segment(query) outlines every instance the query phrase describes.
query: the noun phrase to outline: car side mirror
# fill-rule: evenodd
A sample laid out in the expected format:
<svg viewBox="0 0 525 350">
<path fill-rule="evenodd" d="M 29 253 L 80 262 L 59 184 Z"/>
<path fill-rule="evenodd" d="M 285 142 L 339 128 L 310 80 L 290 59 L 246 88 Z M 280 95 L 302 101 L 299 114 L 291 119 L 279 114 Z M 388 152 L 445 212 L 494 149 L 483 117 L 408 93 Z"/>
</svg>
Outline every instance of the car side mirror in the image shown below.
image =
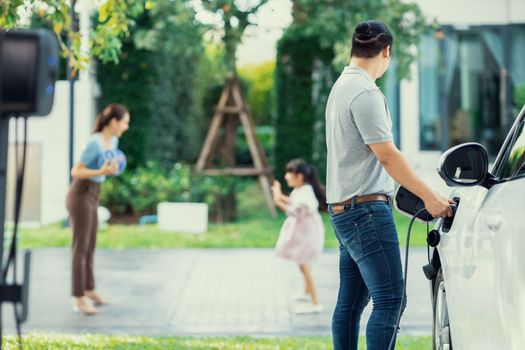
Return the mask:
<svg viewBox="0 0 525 350">
<path fill-rule="evenodd" d="M 481 145 L 477 143 L 464 143 L 448 150 L 440 157 L 438 173 L 448 186 L 456 186 L 469 187 L 484 184 L 488 177 L 488 155 L 486 149 Z"/>
</svg>

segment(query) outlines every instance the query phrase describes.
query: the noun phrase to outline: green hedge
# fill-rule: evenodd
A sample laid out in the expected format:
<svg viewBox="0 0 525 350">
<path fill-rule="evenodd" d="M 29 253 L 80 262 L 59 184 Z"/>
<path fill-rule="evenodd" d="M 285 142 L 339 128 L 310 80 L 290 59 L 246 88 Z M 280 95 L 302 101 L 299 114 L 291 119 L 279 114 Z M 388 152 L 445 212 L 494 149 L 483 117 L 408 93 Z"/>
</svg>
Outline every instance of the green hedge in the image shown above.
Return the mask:
<svg viewBox="0 0 525 350">
<path fill-rule="evenodd" d="M 155 76 L 151 73 L 154 69 L 153 53 L 149 51 L 136 49 L 130 41 L 126 41 L 123 46 L 119 65 L 111 63 L 99 64 L 97 68 L 97 78 L 102 88 L 102 96 L 99 102 L 99 109 L 111 102 L 123 103 L 129 108 L 131 116 L 130 129 L 123 135 L 119 146 L 127 156 L 128 164 L 131 169 L 145 163 L 150 157 L 148 150 L 148 137 L 151 124 L 151 118 L 154 108 L 153 100 Z"/>
<path fill-rule="evenodd" d="M 132 170 L 148 161 L 155 161 L 166 169 L 181 161 L 192 162 L 197 158 L 203 135 L 201 128 L 203 116 L 202 105 L 203 92 L 209 83 L 203 77 L 200 67 L 203 63 L 204 50 L 202 46 L 201 27 L 194 23 L 194 12 L 184 0 L 170 1 L 164 0 L 159 2 L 154 10 L 148 11 L 137 20 L 128 39 L 124 42 L 119 64 L 98 62 L 97 76 L 102 92 L 99 109 L 111 102 L 123 103 L 129 107 L 131 114 L 131 123 L 130 130 L 124 134 L 120 144 L 128 159 L 129 166 Z"/>
<path fill-rule="evenodd" d="M 193 173 L 191 166 L 183 163 L 177 163 L 167 170 L 155 162 L 149 162 L 133 170 L 124 172 L 121 176 L 108 178 L 102 186 L 100 197 L 101 205 L 108 207 L 114 215 L 125 214 L 140 215 L 156 213 L 158 202 L 206 202 L 210 208 L 210 216 L 213 221 L 220 221 L 224 214 L 221 201 L 224 196 L 234 191 L 242 191 L 249 180 L 231 176 L 203 176 Z"/>
<path fill-rule="evenodd" d="M 263 149 L 268 160 L 269 164 L 273 164 L 274 149 L 275 145 L 275 128 L 270 125 L 263 125 L 255 127 L 255 132 L 258 139 Z M 239 127 L 238 130 L 236 144 L 236 164 L 242 165 L 253 164 L 253 162 L 243 127 Z"/>
<path fill-rule="evenodd" d="M 306 35 L 302 36 L 289 30 L 278 43 L 276 77 L 277 114 L 276 121 L 276 136 L 275 157 L 276 173 L 278 177 L 282 176 L 287 162 L 292 159 L 300 157 L 317 166 L 322 177 L 325 173 L 325 167 L 324 108 L 331 81 L 332 70 L 330 64 L 334 54 L 332 49 L 321 49 L 319 38 Z"/>
</svg>

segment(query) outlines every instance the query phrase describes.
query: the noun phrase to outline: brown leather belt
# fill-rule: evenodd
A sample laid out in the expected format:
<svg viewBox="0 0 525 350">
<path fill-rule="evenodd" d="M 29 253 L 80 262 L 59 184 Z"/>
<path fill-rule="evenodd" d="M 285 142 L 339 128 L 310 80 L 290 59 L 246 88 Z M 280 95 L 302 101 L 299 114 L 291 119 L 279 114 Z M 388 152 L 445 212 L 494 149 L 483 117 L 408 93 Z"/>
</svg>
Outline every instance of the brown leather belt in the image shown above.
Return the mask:
<svg viewBox="0 0 525 350">
<path fill-rule="evenodd" d="M 339 203 L 336 203 L 332 204 L 332 209 L 334 214 L 336 214 L 341 213 L 345 211 L 345 206 L 353 203 L 358 204 L 373 201 L 382 201 L 389 202 L 389 198 L 387 195 L 381 194 L 367 194 L 369 195 L 356 196 L 352 198 Z"/>
</svg>

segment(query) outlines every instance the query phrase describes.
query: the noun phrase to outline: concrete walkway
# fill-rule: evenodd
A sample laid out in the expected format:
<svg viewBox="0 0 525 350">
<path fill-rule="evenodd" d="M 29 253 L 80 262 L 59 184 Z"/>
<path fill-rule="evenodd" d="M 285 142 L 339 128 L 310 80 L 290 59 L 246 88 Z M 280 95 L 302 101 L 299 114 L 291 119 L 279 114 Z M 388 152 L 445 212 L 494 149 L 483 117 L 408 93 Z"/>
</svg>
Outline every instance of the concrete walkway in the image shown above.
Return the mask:
<svg viewBox="0 0 525 350">
<path fill-rule="evenodd" d="M 22 327 L 24 333 L 86 333 L 164 336 L 197 335 L 287 335 L 330 335 L 330 324 L 338 287 L 338 250 L 327 250 L 313 269 L 321 301 L 325 307 L 324 312 L 316 315 L 295 315 L 293 311 L 297 304 L 289 300 L 289 296 L 303 287 L 299 270 L 294 264 L 275 257 L 272 249 L 189 249 L 157 250 L 99 250 L 96 254 L 96 269 L 97 289 L 111 304 L 100 309 L 101 314 L 89 317 L 73 313 L 70 293 L 70 249 L 34 249 L 30 293 L 30 318 Z M 402 322 L 401 333 L 411 335 L 429 335 L 431 331 L 431 309 L 428 283 L 421 271 L 421 267 L 426 261 L 426 249 L 413 249 L 410 253 L 408 303 Z M 3 311 L 3 320 L 7 334 L 14 334 L 12 306 L 6 305 Z M 371 309 L 371 302 L 362 321 L 365 325 Z"/>
</svg>

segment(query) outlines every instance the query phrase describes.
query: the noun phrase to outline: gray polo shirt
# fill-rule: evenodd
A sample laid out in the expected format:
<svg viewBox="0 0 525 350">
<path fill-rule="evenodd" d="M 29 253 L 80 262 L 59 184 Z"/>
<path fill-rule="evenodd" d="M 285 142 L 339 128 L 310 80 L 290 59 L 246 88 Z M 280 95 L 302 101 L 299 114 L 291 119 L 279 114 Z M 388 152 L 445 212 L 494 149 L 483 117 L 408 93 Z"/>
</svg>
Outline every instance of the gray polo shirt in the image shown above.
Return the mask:
<svg viewBox="0 0 525 350">
<path fill-rule="evenodd" d="M 365 70 L 359 67 L 347 66 L 333 86 L 328 99 L 326 110 L 327 173 L 327 203 L 340 203 L 357 195 L 376 194 L 384 194 L 392 196 L 394 191 L 394 183 L 392 179 L 375 156 L 368 145 L 392 141 L 392 124 L 385 97 Z"/>
</svg>

